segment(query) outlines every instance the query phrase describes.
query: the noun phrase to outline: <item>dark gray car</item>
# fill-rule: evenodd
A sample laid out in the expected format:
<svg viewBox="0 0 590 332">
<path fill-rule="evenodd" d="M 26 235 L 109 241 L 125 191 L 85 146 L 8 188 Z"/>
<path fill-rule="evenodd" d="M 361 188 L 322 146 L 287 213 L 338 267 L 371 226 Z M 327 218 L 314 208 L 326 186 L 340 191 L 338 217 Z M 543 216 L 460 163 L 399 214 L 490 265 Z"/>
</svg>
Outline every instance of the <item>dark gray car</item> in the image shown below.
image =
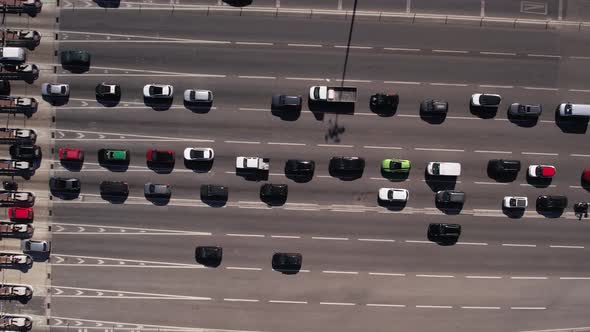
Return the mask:
<svg viewBox="0 0 590 332">
<path fill-rule="evenodd" d="M 421 112 L 425 114 L 446 114 L 448 111 L 448 103 L 449 102 L 430 99 L 425 99 L 420 105 L 420 112 Z"/>
<path fill-rule="evenodd" d="M 144 186 L 144 195 L 147 197 L 170 197 L 171 195 L 171 186 L 167 184 L 160 184 L 146 183 Z"/>
<path fill-rule="evenodd" d="M 293 110 L 297 111 L 301 110 L 302 106 L 302 96 L 278 95 L 273 95 L 272 98 L 271 109 L 276 110 Z"/>
<path fill-rule="evenodd" d="M 514 103 L 510 105 L 508 111 L 508 115 L 516 117 L 539 117 L 542 112 L 542 105 L 538 104 L 526 104 Z"/>
</svg>

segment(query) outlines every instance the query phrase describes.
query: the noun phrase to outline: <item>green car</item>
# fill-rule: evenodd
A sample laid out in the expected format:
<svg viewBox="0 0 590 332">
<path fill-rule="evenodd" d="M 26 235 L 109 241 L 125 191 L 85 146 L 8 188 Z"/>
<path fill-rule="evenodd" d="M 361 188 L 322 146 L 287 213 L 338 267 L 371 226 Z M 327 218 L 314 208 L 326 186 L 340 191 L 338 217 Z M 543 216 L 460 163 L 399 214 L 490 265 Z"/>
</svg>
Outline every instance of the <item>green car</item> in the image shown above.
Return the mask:
<svg viewBox="0 0 590 332">
<path fill-rule="evenodd" d="M 99 157 L 104 161 L 109 162 L 114 162 L 129 161 L 129 150 L 106 149 L 101 149 Z"/>
<path fill-rule="evenodd" d="M 411 167 L 411 163 L 409 160 L 395 159 L 386 159 L 382 161 L 381 168 L 382 172 L 393 173 L 409 173 Z"/>
</svg>

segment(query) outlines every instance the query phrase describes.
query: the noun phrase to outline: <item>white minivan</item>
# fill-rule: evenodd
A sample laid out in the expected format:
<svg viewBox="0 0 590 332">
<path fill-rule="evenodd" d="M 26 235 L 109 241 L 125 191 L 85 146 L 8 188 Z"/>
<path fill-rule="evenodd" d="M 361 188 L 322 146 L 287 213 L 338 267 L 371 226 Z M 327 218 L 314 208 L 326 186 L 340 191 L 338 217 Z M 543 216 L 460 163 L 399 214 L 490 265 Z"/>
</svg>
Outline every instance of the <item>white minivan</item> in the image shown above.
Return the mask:
<svg viewBox="0 0 590 332">
<path fill-rule="evenodd" d="M 565 117 L 590 117 L 590 104 L 580 104 L 566 103 L 562 103 L 558 105 L 559 115 Z"/>
<path fill-rule="evenodd" d="M 26 60 L 26 53 L 24 48 L 16 47 L 0 47 L 0 62 L 10 64 L 23 64 Z"/>
<path fill-rule="evenodd" d="M 454 162 L 430 162 L 427 166 L 427 174 L 434 176 L 456 176 L 454 177 L 460 176 L 461 172 L 461 164 Z"/>
</svg>

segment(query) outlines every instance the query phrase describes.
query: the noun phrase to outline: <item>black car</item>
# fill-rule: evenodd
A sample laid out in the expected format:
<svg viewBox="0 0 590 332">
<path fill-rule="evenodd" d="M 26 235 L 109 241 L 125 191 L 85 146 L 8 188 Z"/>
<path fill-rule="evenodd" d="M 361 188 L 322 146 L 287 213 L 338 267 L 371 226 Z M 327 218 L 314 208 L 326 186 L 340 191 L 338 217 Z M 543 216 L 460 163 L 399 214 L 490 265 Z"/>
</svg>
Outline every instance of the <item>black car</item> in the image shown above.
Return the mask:
<svg viewBox="0 0 590 332">
<path fill-rule="evenodd" d="M 536 204 L 538 209 L 558 210 L 562 210 L 566 208 L 568 204 L 568 200 L 566 196 L 554 195 L 542 195 L 537 198 Z"/>
<path fill-rule="evenodd" d="M 73 178 L 51 177 L 49 184 L 50 186 L 50 190 L 54 192 L 63 192 L 76 193 L 80 192 L 81 188 L 81 184 L 79 179 Z"/>
<path fill-rule="evenodd" d="M 288 186 L 285 184 L 274 184 L 268 183 L 261 186 L 260 191 L 260 197 L 262 201 L 269 202 L 279 202 L 283 203 L 286 201 L 288 193 Z"/>
<path fill-rule="evenodd" d="M 535 118 L 540 116 L 542 112 L 542 105 L 538 104 L 524 104 L 514 103 L 510 105 L 508 111 L 508 115 L 516 117 L 528 117 Z"/>
<path fill-rule="evenodd" d="M 372 109 L 384 110 L 387 109 L 393 110 L 396 109 L 399 103 L 399 96 L 400 95 L 396 94 L 376 93 L 370 97 L 370 105 Z"/>
<path fill-rule="evenodd" d="M 95 89 L 96 96 L 100 98 L 120 98 L 121 96 L 121 88 L 119 84 L 109 84 L 104 82 L 99 84 L 98 84 Z"/>
<path fill-rule="evenodd" d="M 428 227 L 427 236 L 428 240 L 438 243 L 453 243 L 457 242 L 461 233 L 461 225 L 457 224 L 435 223 L 430 223 Z"/>
<path fill-rule="evenodd" d="M 203 184 L 200 189 L 201 200 L 206 201 L 220 201 L 224 202 L 228 200 L 228 187 L 223 185 Z"/>
<path fill-rule="evenodd" d="M 286 161 L 285 167 L 285 171 L 284 169 L 286 175 L 292 177 L 309 178 L 313 177 L 314 172 L 315 168 L 315 162 L 312 160 L 297 160 L 291 159 Z"/>
<path fill-rule="evenodd" d="M 331 157 L 329 165 L 329 169 L 336 172 L 350 173 L 355 172 L 363 172 L 365 165 L 365 160 L 360 157 Z"/>
<path fill-rule="evenodd" d="M 421 102 L 420 107 L 420 112 L 424 113 L 425 114 L 446 114 L 448 111 L 448 102 L 444 101 L 440 101 L 431 99 L 426 99 Z"/>
<path fill-rule="evenodd" d="M 215 267 L 219 266 L 222 260 L 223 250 L 221 247 L 213 246 L 198 246 L 195 250 L 195 258 L 197 262 L 206 266 Z"/>
<path fill-rule="evenodd" d="M 488 169 L 497 175 L 506 174 L 514 174 L 519 172 L 521 168 L 521 164 L 519 160 L 492 159 L 488 163 Z"/>
<path fill-rule="evenodd" d="M 292 110 L 297 111 L 301 110 L 302 106 L 302 96 L 280 95 L 272 95 L 271 109 L 276 110 Z"/>
<path fill-rule="evenodd" d="M 6 96 L 10 95 L 11 90 L 11 86 L 9 81 L 7 80 L 0 80 L 0 95 Z"/>
<path fill-rule="evenodd" d="M 120 197 L 128 196 L 129 192 L 128 182 L 118 181 L 102 181 L 100 185 L 100 191 L 101 195 L 105 196 Z"/>
<path fill-rule="evenodd" d="M 299 253 L 274 253 L 272 260 L 272 269 L 280 271 L 284 270 L 289 271 L 297 271 L 301 268 L 302 264 L 302 255 Z"/>
<path fill-rule="evenodd" d="M 464 192 L 452 190 L 443 190 L 437 192 L 435 198 L 435 202 L 441 204 L 464 204 L 466 198 L 466 194 Z"/>
<path fill-rule="evenodd" d="M 67 50 L 61 52 L 61 62 L 62 66 L 68 66 L 89 67 L 91 60 L 91 54 L 85 51 L 73 50 Z"/>
<path fill-rule="evenodd" d="M 41 157 L 41 148 L 36 145 L 11 145 L 9 149 L 10 154 L 13 159 L 22 160 L 30 160 L 37 159 Z"/>
</svg>

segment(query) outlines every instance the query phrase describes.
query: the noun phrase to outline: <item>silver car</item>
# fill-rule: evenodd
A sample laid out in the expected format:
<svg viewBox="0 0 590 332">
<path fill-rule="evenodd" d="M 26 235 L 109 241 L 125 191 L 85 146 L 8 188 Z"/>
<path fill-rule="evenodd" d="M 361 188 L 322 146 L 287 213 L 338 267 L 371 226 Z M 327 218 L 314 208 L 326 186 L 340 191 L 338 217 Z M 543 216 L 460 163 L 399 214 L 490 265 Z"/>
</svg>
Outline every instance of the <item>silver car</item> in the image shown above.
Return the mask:
<svg viewBox="0 0 590 332">
<path fill-rule="evenodd" d="M 171 186 L 167 184 L 156 184 L 149 182 L 144 185 L 144 195 L 147 197 L 167 197 L 171 196 Z"/>
<path fill-rule="evenodd" d="M 43 83 L 41 88 L 41 92 L 43 96 L 52 97 L 68 97 L 70 93 L 70 89 L 68 84 L 54 83 Z"/>
<path fill-rule="evenodd" d="M 211 91 L 210 90 L 188 89 L 184 91 L 184 101 L 188 103 L 212 103 L 213 101 L 213 95 Z"/>
<path fill-rule="evenodd" d="M 519 117 L 539 117 L 542 112 L 542 105 L 538 104 L 526 104 L 514 103 L 510 105 L 508 110 L 508 114 L 512 116 Z"/>
<path fill-rule="evenodd" d="M 21 250 L 26 254 L 49 254 L 51 250 L 51 242 L 50 242 L 43 240 L 36 240 L 26 239 L 21 241 Z"/>
</svg>

